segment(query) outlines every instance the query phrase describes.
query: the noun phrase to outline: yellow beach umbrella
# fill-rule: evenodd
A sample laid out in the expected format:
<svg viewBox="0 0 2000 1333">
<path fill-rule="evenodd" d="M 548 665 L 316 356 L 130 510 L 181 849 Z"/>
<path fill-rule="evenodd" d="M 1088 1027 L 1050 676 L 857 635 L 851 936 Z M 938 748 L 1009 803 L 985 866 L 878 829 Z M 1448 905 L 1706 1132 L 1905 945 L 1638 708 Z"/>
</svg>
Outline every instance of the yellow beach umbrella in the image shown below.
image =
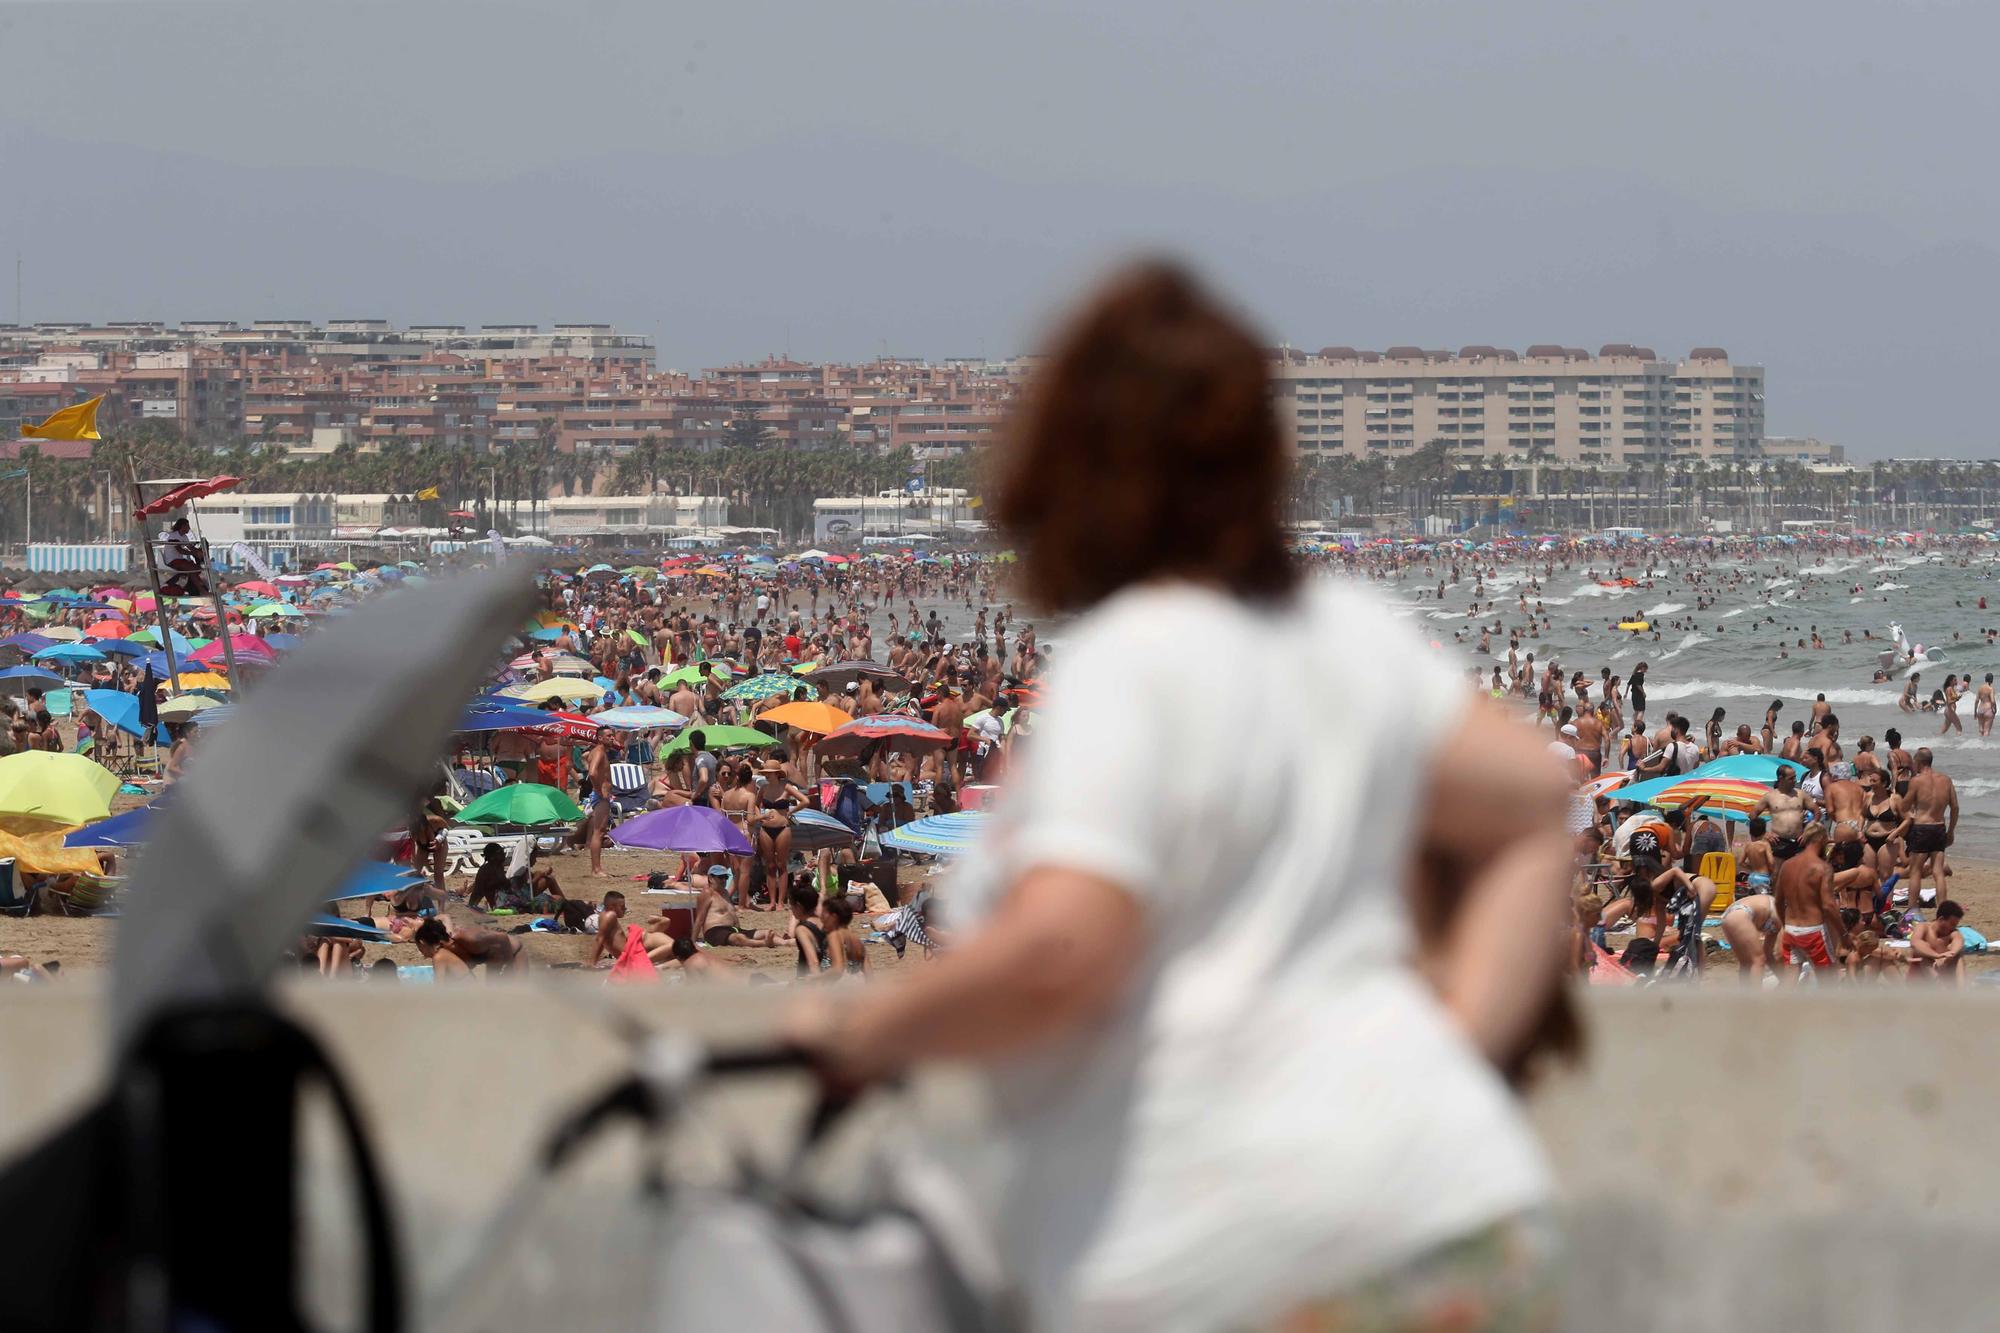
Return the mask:
<svg viewBox="0 0 2000 1333">
<path fill-rule="evenodd" d="M 604 689 L 590 680 L 559 677 L 510 687 L 501 691 L 504 696 L 531 702 L 541 702 L 551 699 L 593 701 L 603 697 Z"/>
<path fill-rule="evenodd" d="M 109 803 L 120 785 L 117 776 L 88 756 L 45 751 L 28 751 L 0 758 L 0 831 L 27 834 L 77 827 L 89 821 L 109 817 Z"/>
</svg>

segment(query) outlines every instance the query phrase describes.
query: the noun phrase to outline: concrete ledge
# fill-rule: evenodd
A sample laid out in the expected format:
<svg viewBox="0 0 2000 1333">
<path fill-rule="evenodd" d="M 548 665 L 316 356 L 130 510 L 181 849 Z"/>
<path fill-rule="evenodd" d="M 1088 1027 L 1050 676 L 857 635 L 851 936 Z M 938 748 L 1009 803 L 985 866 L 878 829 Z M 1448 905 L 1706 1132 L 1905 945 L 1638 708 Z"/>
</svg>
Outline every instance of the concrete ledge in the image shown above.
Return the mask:
<svg viewBox="0 0 2000 1333">
<path fill-rule="evenodd" d="M 1994 1287 L 1979 1258 L 2000 1240 L 2000 1174 L 1986 1153 L 2000 1068 L 2000 1010 L 1981 994 L 1904 992 L 1744 995 L 1716 985 L 1704 991 L 1589 994 L 1585 1007 L 1591 1047 L 1584 1066 L 1540 1086 L 1532 1106 L 1562 1183 L 1571 1241 L 1569 1327 L 1576 1329 L 1986 1329 L 1996 1326 Z M 329 1043 L 372 1122 L 418 1286 L 439 1281 L 444 1252 L 495 1204 L 554 1117 L 626 1067 L 626 1050 L 605 1016 L 608 1008 L 716 1042 L 754 1042 L 785 995 L 780 989 L 609 988 L 551 980 L 535 985 L 440 988 L 298 985 L 283 1001 Z M 491 1256 L 496 1328 L 607 1322 L 654 1299 L 645 1279 L 651 1233 L 622 1203 L 637 1151 L 630 1136 L 578 1164 L 529 1255 Z M 103 1077 L 97 988 L 68 982 L 52 988 L 9 987 L 0 1037 L 0 1154 L 16 1153 L 83 1100 Z M 803 1089 L 772 1079 L 723 1092 L 702 1119 L 776 1153 L 804 1107 Z M 949 1079 L 883 1116 L 972 1125 L 977 1101 Z M 317 1208 L 315 1251 L 329 1275 L 347 1272 L 340 1206 Z M 630 1282 L 596 1297 L 578 1279 L 619 1255 Z M 333 1197 L 337 1157 L 318 1152 L 310 1172 L 314 1197 Z M 324 1299 L 331 1310 L 348 1294 L 330 1277 Z"/>
</svg>

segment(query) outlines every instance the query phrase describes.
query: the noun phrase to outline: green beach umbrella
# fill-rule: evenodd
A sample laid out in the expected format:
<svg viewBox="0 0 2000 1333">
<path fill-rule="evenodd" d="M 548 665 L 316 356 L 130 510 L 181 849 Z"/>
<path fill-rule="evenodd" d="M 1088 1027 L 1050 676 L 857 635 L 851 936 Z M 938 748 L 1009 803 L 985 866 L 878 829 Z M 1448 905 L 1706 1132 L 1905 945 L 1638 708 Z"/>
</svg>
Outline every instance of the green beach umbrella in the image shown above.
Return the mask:
<svg viewBox="0 0 2000 1333">
<path fill-rule="evenodd" d="M 513 783 L 498 788 L 480 797 L 459 813 L 457 822 L 469 824 L 508 824 L 535 825 L 573 822 L 583 817 L 582 809 L 562 790 L 547 785 L 528 783 Z"/>
<path fill-rule="evenodd" d="M 689 727 L 659 753 L 664 757 L 688 751 L 693 732 L 702 731 L 708 750 L 718 750 L 772 746 L 780 743 L 777 738 L 747 727 L 720 725 L 703 727 Z"/>
</svg>

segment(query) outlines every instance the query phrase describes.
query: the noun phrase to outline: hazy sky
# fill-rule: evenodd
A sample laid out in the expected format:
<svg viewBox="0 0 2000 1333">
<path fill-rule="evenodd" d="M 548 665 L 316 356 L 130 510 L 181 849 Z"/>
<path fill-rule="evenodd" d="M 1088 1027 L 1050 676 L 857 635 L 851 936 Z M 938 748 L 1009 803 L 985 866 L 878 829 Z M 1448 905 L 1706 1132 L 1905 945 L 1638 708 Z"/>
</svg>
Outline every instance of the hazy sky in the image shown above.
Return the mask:
<svg viewBox="0 0 2000 1333">
<path fill-rule="evenodd" d="M 1771 432 L 1817 434 L 1867 455 L 2000 454 L 2000 416 L 1981 410 L 1989 313 L 2000 290 L 2000 173 L 1993 172 L 2000 6 L 1841 0 L 1693 4 L 1146 0 L 628 3 L 624 0 L 311 0 L 0 3 L 0 253 L 23 256 L 25 318 L 377 317 L 422 322 L 604 320 L 657 337 L 662 363 L 692 369 L 786 349 L 799 356 L 1004 354 L 1031 346 L 1046 317 L 1111 256 L 1163 248 L 1203 265 L 1278 339 L 1300 346 L 1634 341 L 1673 355 L 1710 343 L 1767 366 Z"/>
</svg>

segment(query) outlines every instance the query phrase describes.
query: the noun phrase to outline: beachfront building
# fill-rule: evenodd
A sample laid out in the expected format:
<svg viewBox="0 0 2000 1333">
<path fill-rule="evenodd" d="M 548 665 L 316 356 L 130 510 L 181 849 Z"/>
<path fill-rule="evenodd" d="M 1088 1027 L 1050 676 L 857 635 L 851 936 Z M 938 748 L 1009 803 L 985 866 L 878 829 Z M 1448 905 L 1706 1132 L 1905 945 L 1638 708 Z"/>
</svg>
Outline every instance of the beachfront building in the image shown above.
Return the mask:
<svg viewBox="0 0 2000 1333">
<path fill-rule="evenodd" d="M 868 537 L 931 536 L 978 531 L 981 509 L 974 505 L 972 492 L 962 488 L 934 487 L 912 490 L 885 491 L 872 496 L 819 498 L 814 501 L 814 537 L 816 541 L 857 541 Z"/>
<path fill-rule="evenodd" d="M 595 537 L 629 537 L 636 538 L 703 533 L 724 527 L 728 521 L 728 500 L 721 496 L 641 495 L 558 496 L 545 502 L 541 516 L 547 536 L 553 540 Z"/>
<path fill-rule="evenodd" d="M 1395 458 L 1442 439 L 1457 464 L 1526 460 L 1613 467 L 1691 460 L 1759 459 L 1764 437 L 1764 376 L 1763 367 L 1735 364 L 1721 348 L 1696 348 L 1680 361 L 1662 359 L 1651 348 L 1611 343 L 1594 355 L 1580 348 L 1536 344 L 1523 353 L 1479 344 L 1451 352 L 1404 346 L 1378 352 L 1331 346 L 1314 353 L 1282 349 L 1273 367 L 1279 413 L 1304 455 Z"/>
</svg>

